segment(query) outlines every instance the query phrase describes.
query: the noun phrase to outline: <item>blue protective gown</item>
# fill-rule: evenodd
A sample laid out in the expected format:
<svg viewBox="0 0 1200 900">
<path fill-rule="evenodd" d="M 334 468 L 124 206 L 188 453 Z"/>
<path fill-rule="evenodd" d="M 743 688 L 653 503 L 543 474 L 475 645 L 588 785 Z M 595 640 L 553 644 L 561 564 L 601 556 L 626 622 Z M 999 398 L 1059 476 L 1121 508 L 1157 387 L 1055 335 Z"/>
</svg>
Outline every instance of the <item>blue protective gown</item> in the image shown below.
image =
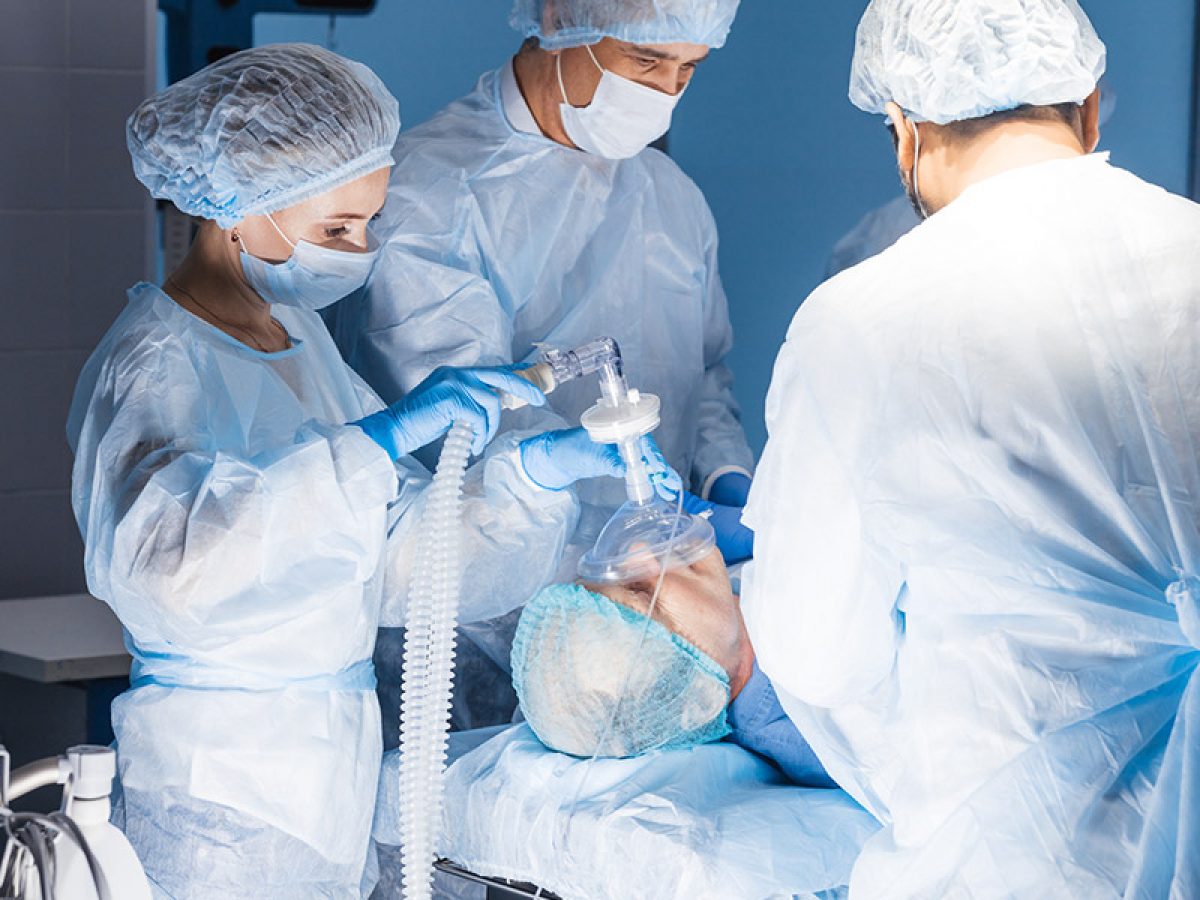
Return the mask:
<svg viewBox="0 0 1200 900">
<path fill-rule="evenodd" d="M 542 135 L 520 93 L 510 64 L 481 78 L 475 90 L 424 124 L 400 135 L 388 197 L 377 231 L 387 244 L 366 290 L 338 305 L 331 317 L 338 344 L 353 367 L 389 402 L 401 397 L 438 365 L 500 364 L 534 359 L 539 342 L 566 349 L 605 335 L 616 338 L 622 350 L 630 385 L 661 396 L 664 421 L 655 435 L 670 462 L 698 493 L 713 475 L 732 468 L 750 473 L 754 462 L 741 427 L 725 360 L 733 338 L 717 264 L 717 235 L 713 217 L 699 189 L 668 157 L 653 148 L 625 161 L 608 160 L 560 145 Z M 546 411 L 531 410 L 515 424 L 573 425 L 600 394 L 594 377 L 555 391 Z M 615 507 L 623 500 L 619 482 L 580 496 Z"/>
<path fill-rule="evenodd" d="M 175 898 L 259 898 L 358 897 L 382 751 L 370 657 L 379 622 L 402 622 L 427 471 L 409 459 L 394 462 L 352 422 L 381 408 L 379 398 L 345 365 L 316 313 L 283 307 L 272 310 L 292 337 L 292 348 L 272 355 L 251 349 L 184 310 L 154 286 L 134 287 L 127 306 L 89 360 L 80 378 L 67 429 L 75 454 L 72 498 L 84 540 L 88 588 L 120 616 L 134 660 L 132 688 L 112 704 L 123 802 L 116 814 L 160 895 Z M 501 446 L 469 474 L 464 533 L 463 619 L 493 617 L 528 596 L 552 571 L 578 510 L 569 492 L 542 492 L 523 477 L 512 446 Z"/>
<path fill-rule="evenodd" d="M 907 196 L 902 194 L 887 203 L 869 212 L 845 235 L 835 244 L 827 264 L 826 277 L 830 278 L 876 255 L 891 246 L 901 237 L 917 226 L 921 221 Z"/>
<path fill-rule="evenodd" d="M 701 192 L 670 158 L 652 148 L 627 161 L 608 160 L 560 145 L 542 136 L 508 65 L 482 77 L 473 92 L 399 138 L 387 201 L 375 229 L 386 245 L 368 287 L 334 307 L 326 317 L 345 358 L 388 403 L 402 397 L 439 365 L 490 365 L 534 360 L 538 343 L 569 349 L 604 335 L 618 340 L 631 386 L 661 397 L 663 422 L 654 435 L 672 464 L 698 493 L 725 471 L 751 472 L 754 461 L 742 429 L 725 358 L 733 342 L 726 301 L 718 271 L 716 225 Z M 516 616 L 464 630 L 456 683 L 455 724 L 468 728 L 508 721 L 516 705 L 505 674 Z M 624 498 L 621 482 L 600 478 L 577 486 L 583 512 L 555 580 L 572 581 L 577 561 Z M 503 429 L 542 430 L 572 426 L 600 396 L 595 376 L 558 388 L 547 407 L 505 415 Z M 379 644 L 381 692 L 395 693 L 401 635 L 384 631 Z"/>
<path fill-rule="evenodd" d="M 788 712 L 831 776 L 885 825 L 865 846 L 850 881 L 854 898 L 1200 898 L 1200 473 L 1200 206 L 1145 183 L 1096 154 L 1019 168 L 981 181 L 884 252 L 824 284 L 800 307 L 776 365 L 767 405 L 769 439 L 745 515 L 757 544 L 742 581 L 743 612 L 758 658 Z"/>
</svg>

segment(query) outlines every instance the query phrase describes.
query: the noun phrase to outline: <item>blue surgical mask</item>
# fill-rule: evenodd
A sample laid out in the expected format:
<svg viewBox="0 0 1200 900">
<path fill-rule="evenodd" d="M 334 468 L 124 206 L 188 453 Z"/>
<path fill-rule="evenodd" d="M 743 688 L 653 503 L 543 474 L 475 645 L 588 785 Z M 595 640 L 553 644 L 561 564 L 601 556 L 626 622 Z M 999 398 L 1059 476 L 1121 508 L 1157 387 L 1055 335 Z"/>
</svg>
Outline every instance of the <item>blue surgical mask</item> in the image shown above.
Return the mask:
<svg viewBox="0 0 1200 900">
<path fill-rule="evenodd" d="M 319 310 L 354 292 L 366 282 L 380 251 L 380 244 L 368 228 L 368 251 L 352 252 L 321 247 L 303 240 L 292 242 L 268 213 L 267 218 L 294 251 L 289 259 L 279 263 L 267 262 L 247 252 L 243 245 L 240 256 L 242 269 L 248 283 L 268 303 L 313 310 Z"/>
</svg>

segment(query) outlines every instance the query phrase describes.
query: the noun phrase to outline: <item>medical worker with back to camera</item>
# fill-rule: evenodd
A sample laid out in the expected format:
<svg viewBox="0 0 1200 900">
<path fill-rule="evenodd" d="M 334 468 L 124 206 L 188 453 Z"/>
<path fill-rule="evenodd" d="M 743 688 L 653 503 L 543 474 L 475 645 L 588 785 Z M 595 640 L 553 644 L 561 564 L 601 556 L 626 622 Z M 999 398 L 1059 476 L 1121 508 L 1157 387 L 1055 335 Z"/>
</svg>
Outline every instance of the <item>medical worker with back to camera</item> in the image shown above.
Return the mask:
<svg viewBox="0 0 1200 900">
<path fill-rule="evenodd" d="M 924 221 L 887 250 L 827 282 L 802 303 L 778 358 L 766 406 L 769 438 L 746 514 L 756 536 L 756 556 L 743 578 L 743 612 L 758 659 L 785 708 L 830 775 L 884 824 L 859 855 L 850 882 L 851 898 L 1038 898 L 1190 898 L 1200 896 L 1200 518 L 1200 266 L 1200 207 L 1123 171 L 1095 150 L 1106 49 L 1076 0 L 872 0 L 859 26 L 851 86 L 852 102 L 891 121 L 901 180 Z"/>
<path fill-rule="evenodd" d="M 137 176 L 152 192 L 202 220 L 189 256 L 161 287 L 141 283 L 81 373 L 67 429 L 75 455 L 72 500 L 84 539 L 88 588 L 120 616 L 133 658 L 132 687 L 112 704 L 123 796 L 116 813 L 160 897 L 359 897 L 382 750 L 371 653 L 379 620 L 401 623 L 428 472 L 406 456 L 463 419 L 475 427 L 475 451 L 481 452 L 498 427 L 501 390 L 539 406 L 542 394 L 506 368 L 439 369 L 390 409 L 343 363 L 316 312 L 364 282 L 377 252 L 368 224 L 383 204 L 399 119 L 396 101 L 368 68 L 312 45 L 274 45 L 236 53 L 144 102 L 128 120 L 127 138 Z M 463 583 L 463 619 L 501 614 L 494 597 L 526 596 L 551 574 L 578 512 L 567 486 L 576 479 L 624 471 L 614 448 L 592 444 L 580 430 L 539 438 L 534 454 L 516 436 L 499 443 L 468 478 L 463 550 L 471 570 L 489 575 Z"/>
</svg>

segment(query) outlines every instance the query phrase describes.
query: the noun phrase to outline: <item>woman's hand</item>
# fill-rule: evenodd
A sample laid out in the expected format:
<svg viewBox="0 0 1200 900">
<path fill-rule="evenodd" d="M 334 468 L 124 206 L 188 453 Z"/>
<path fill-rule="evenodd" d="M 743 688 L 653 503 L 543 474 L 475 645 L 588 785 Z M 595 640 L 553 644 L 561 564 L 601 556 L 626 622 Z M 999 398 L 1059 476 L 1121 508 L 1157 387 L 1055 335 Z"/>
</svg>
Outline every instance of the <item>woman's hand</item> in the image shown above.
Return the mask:
<svg viewBox="0 0 1200 900">
<path fill-rule="evenodd" d="M 458 368 L 439 367 L 400 401 L 380 412 L 355 422 L 395 460 L 441 438 L 456 421 L 465 421 L 472 426 L 474 433 L 473 452 L 479 456 L 498 430 L 501 414 L 501 392 L 513 395 L 533 406 L 543 406 L 547 399 L 538 388 L 514 373 L 514 366 Z"/>
</svg>

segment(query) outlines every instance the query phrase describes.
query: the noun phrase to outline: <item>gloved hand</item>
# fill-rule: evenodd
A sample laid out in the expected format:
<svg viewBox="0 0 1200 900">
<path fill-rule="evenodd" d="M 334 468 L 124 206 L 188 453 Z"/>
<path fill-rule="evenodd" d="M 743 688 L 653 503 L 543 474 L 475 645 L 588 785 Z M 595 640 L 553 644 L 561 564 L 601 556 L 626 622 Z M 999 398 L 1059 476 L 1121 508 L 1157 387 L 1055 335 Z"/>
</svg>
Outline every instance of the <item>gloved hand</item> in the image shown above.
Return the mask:
<svg viewBox="0 0 1200 900">
<path fill-rule="evenodd" d="M 668 463 L 664 455 L 651 435 L 646 435 L 641 440 L 643 455 L 650 476 L 650 480 L 658 496 L 669 502 L 676 502 L 683 489 L 682 478 Z M 622 468 L 622 477 L 625 475 Z"/>
<path fill-rule="evenodd" d="M 519 446 L 522 464 L 528 477 L 541 487 L 553 490 L 562 490 L 580 479 L 599 477 L 624 478 L 626 468 L 616 445 L 595 443 L 591 439 L 584 428 L 576 428 L 543 433 L 522 441 Z M 681 482 L 678 475 L 668 466 L 661 452 L 651 437 L 642 437 L 643 456 L 657 490 L 669 500 L 677 495 Z M 670 494 L 665 493 L 672 483 L 676 486 Z"/>
<path fill-rule="evenodd" d="M 750 559 L 753 555 L 754 533 L 741 522 L 742 508 L 737 506 L 728 506 L 704 500 L 690 493 L 684 493 L 683 508 L 691 515 L 706 515 L 715 533 L 717 545 L 727 565 L 731 565 Z"/>
<path fill-rule="evenodd" d="M 708 491 L 707 499 L 719 505 L 739 507 L 745 507 L 752 482 L 750 477 L 741 472 L 727 472 L 716 479 Z"/>
<path fill-rule="evenodd" d="M 455 421 L 467 421 L 474 429 L 473 452 L 479 456 L 498 430 L 501 414 L 501 391 L 518 397 L 533 406 L 543 406 L 547 400 L 538 388 L 513 373 L 514 366 L 458 368 L 439 367 L 404 398 L 386 409 L 353 423 L 361 428 L 395 460 L 434 441 L 448 431 Z"/>
</svg>

